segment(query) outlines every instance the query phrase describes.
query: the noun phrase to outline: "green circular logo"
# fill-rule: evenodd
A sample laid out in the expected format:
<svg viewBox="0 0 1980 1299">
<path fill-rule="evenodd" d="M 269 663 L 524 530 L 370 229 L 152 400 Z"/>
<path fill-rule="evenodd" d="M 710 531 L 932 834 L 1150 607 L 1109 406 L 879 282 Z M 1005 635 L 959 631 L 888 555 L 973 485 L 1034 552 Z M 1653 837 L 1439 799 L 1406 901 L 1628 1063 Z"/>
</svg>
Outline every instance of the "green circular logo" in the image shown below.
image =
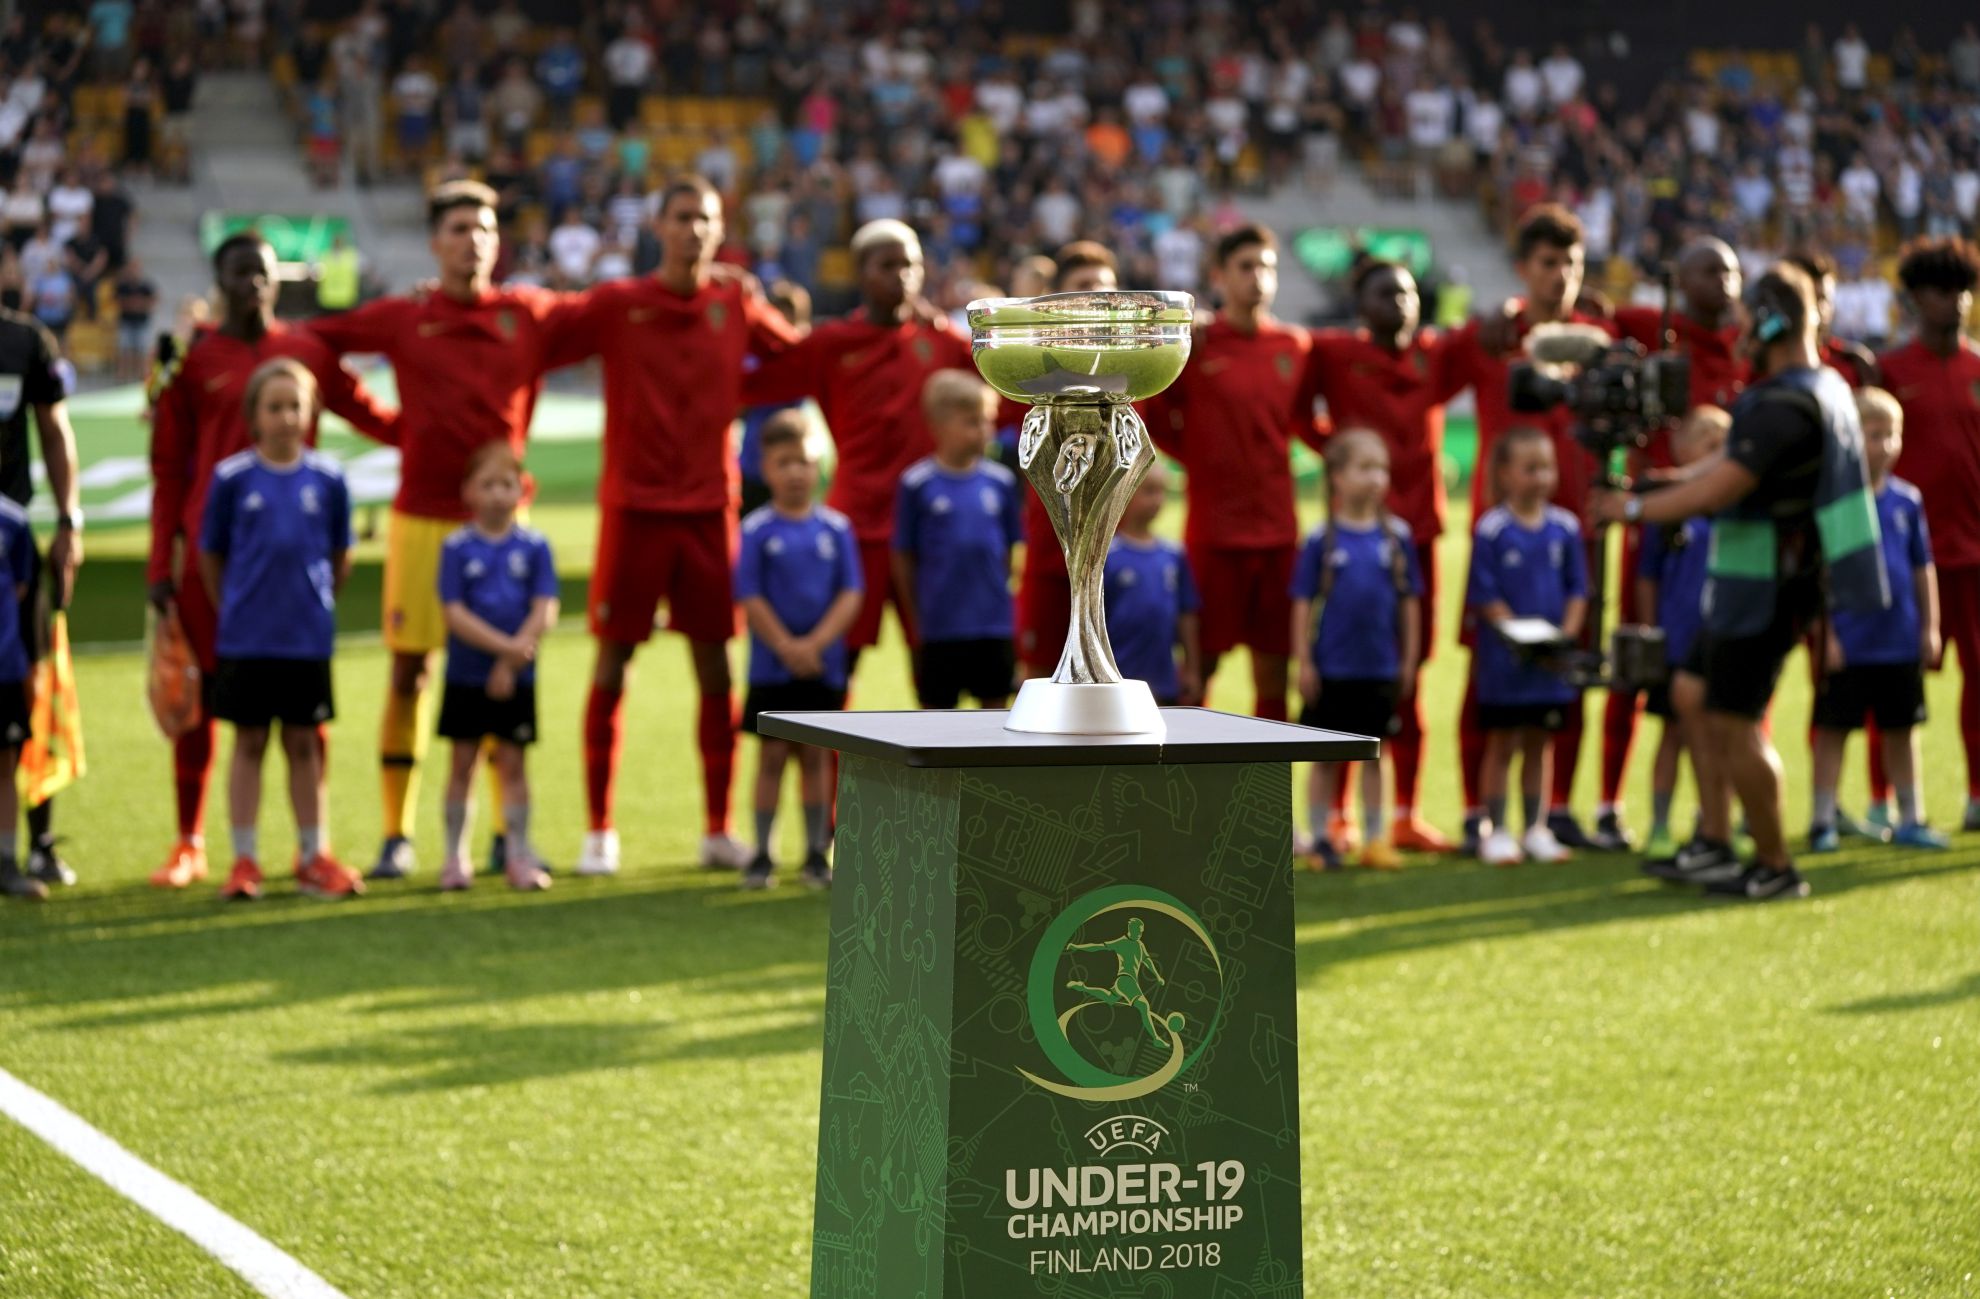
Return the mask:
<svg viewBox="0 0 1980 1299">
<path fill-rule="evenodd" d="M 1087 1101 L 1120 1102 L 1152 1094 L 1192 1067 L 1214 1036 L 1223 1013 L 1224 983 L 1220 956 L 1201 919 L 1180 899 L 1159 890 L 1133 885 L 1116 885 L 1092 891 L 1075 900 L 1046 928 L 1032 959 L 1027 988 L 1028 1015 L 1042 1051 L 1064 1082 L 1018 1069 L 1024 1078 L 1053 1093 Z M 1184 973 L 1199 974 L 1206 964 L 1215 989 Z M 1160 1063 L 1137 1071 L 1136 1060 L 1151 1057 Z M 1088 1053 L 1110 1059 L 1107 1066 L 1095 1063 Z"/>
</svg>

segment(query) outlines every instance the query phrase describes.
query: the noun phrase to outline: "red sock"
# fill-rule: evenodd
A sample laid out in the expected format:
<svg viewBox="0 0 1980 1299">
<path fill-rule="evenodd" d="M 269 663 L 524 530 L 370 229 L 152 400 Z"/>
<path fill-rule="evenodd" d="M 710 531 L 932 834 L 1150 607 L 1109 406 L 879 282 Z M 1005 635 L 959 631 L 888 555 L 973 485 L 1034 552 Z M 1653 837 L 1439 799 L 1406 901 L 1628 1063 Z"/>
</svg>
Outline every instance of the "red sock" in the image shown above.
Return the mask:
<svg viewBox="0 0 1980 1299">
<path fill-rule="evenodd" d="M 733 700 L 729 695 L 702 695 L 700 700 L 697 735 L 703 768 L 707 834 L 728 833 L 730 822 L 730 797 L 736 741 L 737 723 Z"/>
<path fill-rule="evenodd" d="M 1888 800 L 1891 791 L 1883 756 L 1881 731 L 1873 715 L 1865 718 L 1865 732 L 1868 749 L 1868 783 L 1870 799 L 1875 803 L 1882 803 Z"/>
<path fill-rule="evenodd" d="M 1552 787 L 1550 808 L 1556 810 L 1569 809 L 1585 728 L 1585 709 L 1583 700 L 1578 698 L 1565 709 L 1566 722 L 1561 732 L 1556 736 L 1553 749 Z"/>
<path fill-rule="evenodd" d="M 1255 707 L 1255 715 L 1262 719 L 1284 722 L 1288 719 L 1288 701 L 1284 693 L 1274 696 L 1264 696 L 1257 699 Z"/>
<path fill-rule="evenodd" d="M 1417 803 L 1423 742 L 1421 697 L 1419 692 L 1405 703 L 1400 712 L 1400 728 L 1387 747 L 1393 759 L 1393 778 L 1394 802 L 1397 809 L 1414 809 Z"/>
<path fill-rule="evenodd" d="M 176 740 L 173 747 L 178 832 L 183 839 L 203 834 L 205 806 L 215 741 L 215 722 L 209 717 L 202 717 L 192 728 Z"/>
<path fill-rule="evenodd" d="M 1459 752 L 1461 781 L 1466 813 L 1481 808 L 1481 773 L 1486 747 L 1486 737 L 1479 723 L 1475 677 L 1468 677 L 1459 719 Z"/>
<path fill-rule="evenodd" d="M 1613 690 L 1608 697 L 1604 713 L 1601 801 L 1611 805 L 1620 800 L 1637 725 L 1638 695 Z"/>
<path fill-rule="evenodd" d="M 614 788 L 622 740 L 623 691 L 607 691 L 594 683 L 588 696 L 584 724 L 585 775 L 590 829 L 595 832 L 611 829 Z"/>
</svg>

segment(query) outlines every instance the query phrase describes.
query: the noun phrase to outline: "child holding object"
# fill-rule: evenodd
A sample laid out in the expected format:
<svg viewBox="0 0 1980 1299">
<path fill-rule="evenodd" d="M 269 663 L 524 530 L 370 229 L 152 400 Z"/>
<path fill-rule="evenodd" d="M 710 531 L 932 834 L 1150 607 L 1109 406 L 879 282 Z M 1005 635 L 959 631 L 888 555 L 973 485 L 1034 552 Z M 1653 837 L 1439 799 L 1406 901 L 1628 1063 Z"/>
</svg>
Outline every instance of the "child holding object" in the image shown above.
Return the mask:
<svg viewBox="0 0 1980 1299">
<path fill-rule="evenodd" d="M 1389 453 L 1381 437 L 1367 430 L 1349 430 L 1328 441 L 1326 455 L 1329 520 L 1309 537 L 1299 555 L 1290 589 L 1293 606 L 1292 634 L 1303 705 L 1301 724 L 1386 739 L 1400 728 L 1398 706 L 1414 688 L 1420 654 L 1422 577 L 1408 527 L 1384 508 L 1389 486 Z M 1358 863 L 1370 869 L 1398 870 L 1402 858 L 1387 835 L 1384 781 L 1379 758 L 1362 766 L 1363 847 Z M 1319 869 L 1340 869 L 1340 848 L 1326 828 L 1345 763 L 1318 763 L 1311 768 L 1309 808 L 1314 829 L 1311 858 Z"/>
<path fill-rule="evenodd" d="M 1482 862 L 1509 867 L 1527 858 L 1545 862 L 1565 861 L 1571 854 L 1547 827 L 1552 735 L 1564 726 L 1568 709 L 1576 703 L 1575 688 L 1563 678 L 1521 658 L 1498 630 L 1513 619 L 1536 619 L 1556 627 L 1565 643 L 1577 640 L 1586 614 L 1587 574 L 1579 522 L 1572 513 L 1549 504 L 1559 475 L 1552 443 L 1546 431 L 1526 425 L 1508 430 L 1493 444 L 1488 464 L 1496 505 L 1476 523 L 1466 607 L 1478 621 L 1476 676 L 1479 719 L 1488 741 L 1481 773 L 1481 790 L 1490 829 L 1479 848 Z M 1513 839 L 1506 816 L 1511 765 L 1515 754 L 1521 756 L 1525 835 L 1523 841 Z"/>
<path fill-rule="evenodd" d="M 362 894 L 363 878 L 330 857 L 324 844 L 327 814 L 321 781 L 323 754 L 317 729 L 335 716 L 331 668 L 335 598 L 349 571 L 351 506 L 345 478 L 335 461 L 305 446 L 318 403 L 317 383 L 309 370 L 293 359 L 279 358 L 263 364 L 248 380 L 244 407 L 253 447 L 219 462 L 205 502 L 199 568 L 219 612 L 213 701 L 215 716 L 235 725 L 235 746 L 229 772 L 229 801 L 235 862 L 220 896 L 238 901 L 260 898 L 264 881 L 257 841 L 262 762 L 272 727 L 279 721 L 298 838 L 296 877 L 299 892 L 331 899 Z"/>
<path fill-rule="evenodd" d="M 1674 673 L 1688 660 L 1703 624 L 1702 601 L 1708 566 L 1710 519 L 1700 516 L 1678 525 L 1645 526 L 1638 556 L 1636 609 L 1644 612 L 1664 633 L 1666 664 Z M 1648 690 L 1645 710 L 1663 719 L 1663 728 L 1653 766 L 1652 783 L 1653 822 L 1644 856 L 1652 861 L 1675 857 L 1678 845 L 1668 826 L 1681 756 L 1695 749 L 1695 738 L 1689 735 L 1683 719 L 1671 706 L 1668 683 Z M 1723 447 L 1731 423 L 1729 413 L 1715 406 L 1694 407 L 1673 432 L 1670 444 L 1674 463 L 1682 468 L 1717 452 Z M 1701 775 L 1694 761 L 1694 779 Z"/>
<path fill-rule="evenodd" d="M 1162 461 L 1155 461 L 1127 505 L 1106 558 L 1103 589 L 1108 635 L 1122 676 L 1146 681 L 1160 706 L 1201 704 L 1200 598 L 1187 556 L 1181 544 L 1154 536 L 1152 526 L 1166 500 L 1169 480 Z"/>
<path fill-rule="evenodd" d="M 1892 843 L 1916 849 L 1945 849 L 1950 841 L 1924 821 L 1919 773 L 1920 754 L 1917 730 L 1927 719 L 1922 671 L 1937 664 L 1942 652 L 1936 574 L 1920 491 L 1912 484 L 1891 475 L 1891 466 L 1902 451 L 1903 410 L 1890 392 L 1867 387 L 1856 394 L 1865 447 L 1865 467 L 1878 515 L 1882 552 L 1892 599 L 1889 610 L 1872 615 L 1835 612 L 1824 637 L 1824 673 L 1815 704 L 1814 809 L 1809 851 L 1820 853 L 1838 850 L 1837 788 L 1847 735 L 1872 716 L 1881 731 L 1885 765 L 1900 813 Z"/>
<path fill-rule="evenodd" d="M 742 728 L 759 737 L 759 763 L 754 794 L 757 852 L 742 874 L 742 888 L 763 890 L 775 881 L 770 849 L 784 769 L 794 754 L 799 762 L 808 851 L 799 875 L 809 887 L 826 888 L 832 881 L 827 858 L 832 762 L 827 750 L 761 735 L 757 723 L 763 711 L 839 710 L 845 705 L 848 669 L 846 637 L 863 599 L 863 567 L 857 538 L 847 517 L 815 502 L 820 466 L 802 413 L 789 408 L 771 417 L 761 433 L 762 467 L 772 500 L 743 519 L 741 549 L 735 571 L 735 593 L 751 632 L 749 678 Z"/>
<path fill-rule="evenodd" d="M 554 559 L 546 538 L 515 521 L 524 479 L 521 462 L 505 442 L 490 442 L 468 460 L 462 495 L 474 517 L 444 543 L 437 580 L 448 632 L 446 676 L 437 733 L 453 741 L 445 803 L 446 859 L 439 886 L 450 891 L 469 888 L 474 870 L 467 849 L 472 783 L 485 746 L 501 785 L 506 882 L 518 890 L 547 890 L 551 882 L 529 839 L 530 796 L 525 757 L 536 737 L 535 660 L 541 638 L 556 622 L 559 603 Z"/>
</svg>

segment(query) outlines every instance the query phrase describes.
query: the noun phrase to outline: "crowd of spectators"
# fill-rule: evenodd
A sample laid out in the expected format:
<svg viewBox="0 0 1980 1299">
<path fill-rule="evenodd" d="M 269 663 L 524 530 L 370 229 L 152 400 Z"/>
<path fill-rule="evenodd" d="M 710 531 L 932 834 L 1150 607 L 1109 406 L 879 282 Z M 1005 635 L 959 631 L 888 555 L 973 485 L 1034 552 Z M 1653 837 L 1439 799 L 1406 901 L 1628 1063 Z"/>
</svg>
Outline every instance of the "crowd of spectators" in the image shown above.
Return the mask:
<svg viewBox="0 0 1980 1299">
<path fill-rule="evenodd" d="M 187 119 L 197 78 L 194 54 L 200 35 L 193 8 L 154 0 L 93 0 L 78 13 L 52 12 L 35 18 L 18 6 L 0 30 L 0 306 L 27 312 L 46 325 L 84 366 L 115 363 L 121 376 L 141 372 L 156 294 L 130 250 L 136 207 L 125 178 L 177 174 L 184 168 Z"/>
<path fill-rule="evenodd" d="M 1812 24 L 1797 47 L 1768 52 L 1697 51 L 1688 66 L 1633 103 L 1618 94 L 1611 74 L 1629 54 L 1624 37 L 1537 51 L 1505 47 L 1481 21 L 1459 41 L 1442 22 L 1386 21 L 1367 10 L 1354 28 L 1336 18 L 1320 36 L 1321 72 L 1337 87 L 1351 136 L 1395 183 L 1458 194 L 1475 188 L 1503 228 L 1534 203 L 1551 199 L 1573 208 L 1585 225 L 1590 264 L 1611 291 L 1654 296 L 1657 272 L 1688 238 L 1714 234 L 1736 249 L 1751 278 L 1780 252 L 1810 246 L 1830 250 L 1839 266 L 1838 331 L 1870 343 L 1883 342 L 1893 324 L 1888 262 L 1899 241 L 1918 234 L 1973 234 L 1980 207 L 1980 32 L 1967 22 L 1940 56 L 1928 55 L 1910 28 L 1900 28 L 1885 52 L 1874 52 L 1853 23 L 1832 39 Z"/>
<path fill-rule="evenodd" d="M 568 287 L 645 264 L 644 216 L 666 171 L 692 168 L 711 178 L 730 198 L 733 256 L 765 274 L 830 293 L 835 256 L 853 225 L 883 216 L 909 219 L 922 233 L 934 289 L 962 293 L 983 277 L 1002 278 L 1023 255 L 1089 237 L 1116 249 L 1128 284 L 1197 285 L 1205 244 L 1237 217 L 1231 193 L 1306 169 L 1321 179 L 1337 157 L 1340 114 L 1299 33 L 1319 29 L 1318 10 L 1303 0 L 1268 6 L 1129 5 L 1118 0 L 1073 0 L 1069 34 L 1053 38 L 1003 32 L 984 12 L 921 0 L 850 10 L 798 3 L 747 3 L 721 15 L 687 6 L 593 6 L 569 29 L 532 24 L 512 0 L 488 10 L 461 0 L 425 26 L 408 20 L 418 6 L 371 0 L 341 24 L 306 26 L 289 54 L 310 150 L 326 183 L 346 173 L 363 182 L 392 169 L 429 176 L 474 173 L 496 185 L 512 218 L 513 275 Z"/>
</svg>

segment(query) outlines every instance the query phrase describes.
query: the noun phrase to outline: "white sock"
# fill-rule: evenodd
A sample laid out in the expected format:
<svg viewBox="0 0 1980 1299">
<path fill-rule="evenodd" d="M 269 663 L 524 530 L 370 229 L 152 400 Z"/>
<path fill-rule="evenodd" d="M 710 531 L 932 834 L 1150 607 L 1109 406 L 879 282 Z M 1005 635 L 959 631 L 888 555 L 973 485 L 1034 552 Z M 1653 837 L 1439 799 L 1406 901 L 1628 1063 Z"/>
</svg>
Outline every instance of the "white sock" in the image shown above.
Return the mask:
<svg viewBox="0 0 1980 1299">
<path fill-rule="evenodd" d="M 258 861 L 257 838 L 257 828 L 253 826 L 235 826 L 230 829 L 234 854 L 238 858 L 245 858 Z"/>
</svg>

